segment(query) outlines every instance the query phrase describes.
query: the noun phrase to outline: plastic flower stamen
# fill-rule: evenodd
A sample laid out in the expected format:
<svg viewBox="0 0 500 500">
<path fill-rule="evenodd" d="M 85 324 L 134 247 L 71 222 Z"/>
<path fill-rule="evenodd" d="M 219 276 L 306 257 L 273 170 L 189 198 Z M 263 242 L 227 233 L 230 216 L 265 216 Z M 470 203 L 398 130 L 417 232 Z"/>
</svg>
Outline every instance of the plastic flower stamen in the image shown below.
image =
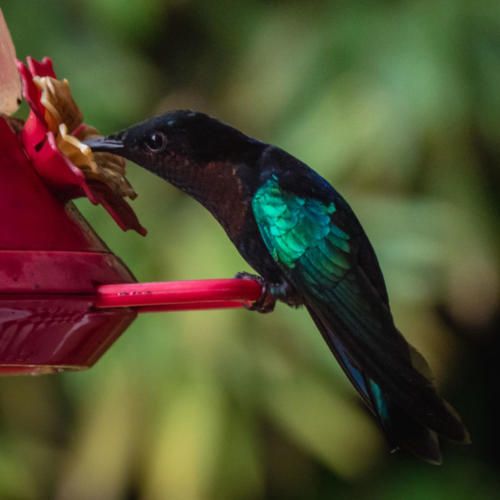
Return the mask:
<svg viewBox="0 0 500 500">
<path fill-rule="evenodd" d="M 45 109 L 45 118 L 48 128 L 55 133 L 60 123 L 65 123 L 70 130 L 74 130 L 79 125 L 83 122 L 83 116 L 79 108 L 71 96 L 68 79 L 58 80 L 49 76 L 41 77 L 36 75 L 32 80 L 41 91 L 40 102 Z"/>
<path fill-rule="evenodd" d="M 137 195 L 125 177 L 125 159 L 119 156 L 107 153 L 94 154 L 89 147 L 80 141 L 100 134 L 96 129 L 85 125 L 81 127 L 83 119 L 81 111 L 73 99 L 70 90 L 68 80 L 57 80 L 51 77 L 42 77 L 34 76 L 33 81 L 42 92 L 40 100 L 45 109 L 45 120 L 50 131 L 54 134 L 58 149 L 76 166 L 81 169 L 86 179 L 97 180 L 109 185 L 112 190 L 123 196 L 127 196 L 134 200 Z"/>
<path fill-rule="evenodd" d="M 94 153 L 81 141 L 100 134 L 96 129 L 82 123 L 83 117 L 80 109 L 73 99 L 67 79 L 58 80 L 54 73 L 51 60 L 47 57 L 40 62 L 28 57 L 28 66 L 18 61 L 17 63 L 23 86 L 23 96 L 30 106 L 31 112 L 23 128 L 21 135 L 24 147 L 36 170 L 57 196 L 63 199 L 68 199 L 85 196 L 94 204 L 101 203 L 122 229 L 134 229 L 143 235 L 147 232 L 140 224 L 132 209 L 123 197 L 134 199 L 137 195 L 125 177 L 125 160 L 109 153 Z"/>
</svg>

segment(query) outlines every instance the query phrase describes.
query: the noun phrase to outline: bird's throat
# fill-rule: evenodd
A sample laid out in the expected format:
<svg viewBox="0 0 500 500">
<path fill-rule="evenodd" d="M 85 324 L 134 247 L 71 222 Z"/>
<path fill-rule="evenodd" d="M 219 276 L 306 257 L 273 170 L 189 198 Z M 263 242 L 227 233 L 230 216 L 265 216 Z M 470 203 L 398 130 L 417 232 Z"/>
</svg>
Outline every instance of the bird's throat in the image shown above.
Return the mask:
<svg viewBox="0 0 500 500">
<path fill-rule="evenodd" d="M 201 203 L 219 221 L 233 241 L 241 231 L 250 208 L 249 198 L 244 191 L 244 186 L 237 172 L 237 168 L 232 163 L 223 161 L 212 161 L 201 165 L 187 160 L 181 161 L 177 158 L 171 161 L 162 169 L 155 173 Z"/>
</svg>

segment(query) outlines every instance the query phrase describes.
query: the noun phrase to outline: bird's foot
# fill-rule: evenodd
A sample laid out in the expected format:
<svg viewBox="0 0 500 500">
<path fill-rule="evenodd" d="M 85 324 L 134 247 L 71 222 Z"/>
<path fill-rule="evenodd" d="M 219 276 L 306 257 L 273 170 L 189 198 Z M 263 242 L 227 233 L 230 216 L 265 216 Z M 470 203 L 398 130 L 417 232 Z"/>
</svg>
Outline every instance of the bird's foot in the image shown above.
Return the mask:
<svg viewBox="0 0 500 500">
<path fill-rule="evenodd" d="M 297 307 L 303 303 L 301 299 L 296 293 L 294 289 L 287 282 L 277 283 L 270 283 L 260 276 L 245 272 L 240 272 L 235 275 L 235 279 L 247 279 L 255 281 L 260 284 L 262 291 L 260 298 L 250 304 L 244 304 L 244 306 L 247 310 L 256 311 L 262 313 L 268 313 L 273 311 L 275 306 L 276 300 L 280 300 L 292 306 Z"/>
<path fill-rule="evenodd" d="M 260 298 L 250 303 L 243 303 L 243 305 L 247 310 L 254 311 L 261 313 L 268 313 L 274 310 L 276 299 L 271 292 L 271 286 L 265 279 L 258 275 L 254 275 L 247 272 L 240 272 L 235 275 L 235 279 L 243 279 L 256 281 L 261 286 L 262 292 Z"/>
</svg>

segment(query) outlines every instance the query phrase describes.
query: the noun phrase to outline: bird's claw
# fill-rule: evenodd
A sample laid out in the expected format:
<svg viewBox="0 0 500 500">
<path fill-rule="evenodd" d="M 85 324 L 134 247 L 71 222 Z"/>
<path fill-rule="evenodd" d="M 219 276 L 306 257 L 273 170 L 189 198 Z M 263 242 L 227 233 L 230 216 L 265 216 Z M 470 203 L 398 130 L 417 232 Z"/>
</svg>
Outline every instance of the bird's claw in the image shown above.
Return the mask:
<svg viewBox="0 0 500 500">
<path fill-rule="evenodd" d="M 240 272 L 235 275 L 235 279 L 244 279 L 256 281 L 261 286 L 262 292 L 260 298 L 250 303 L 243 303 L 244 308 L 251 311 L 256 311 L 260 313 L 268 313 L 274 310 L 276 299 L 272 293 L 272 285 L 260 276 L 245 272 Z"/>
</svg>

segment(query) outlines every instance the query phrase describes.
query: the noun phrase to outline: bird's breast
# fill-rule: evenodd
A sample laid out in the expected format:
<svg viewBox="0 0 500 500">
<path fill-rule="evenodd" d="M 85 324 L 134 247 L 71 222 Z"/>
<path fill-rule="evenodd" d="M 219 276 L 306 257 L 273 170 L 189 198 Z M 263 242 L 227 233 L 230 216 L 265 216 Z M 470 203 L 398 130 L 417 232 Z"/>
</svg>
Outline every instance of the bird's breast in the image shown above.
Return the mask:
<svg viewBox="0 0 500 500">
<path fill-rule="evenodd" d="M 262 239 L 253 214 L 252 201 L 253 196 L 252 189 L 242 170 L 249 173 L 245 166 L 238 165 L 231 162 L 215 161 L 200 165 L 191 163 L 187 165 L 180 162 L 169 168 L 168 180 L 202 204 L 216 219 L 224 229 L 228 236 L 245 260 L 260 274 L 270 281 L 279 282 L 281 274 L 279 269 L 269 253 Z"/>
</svg>

